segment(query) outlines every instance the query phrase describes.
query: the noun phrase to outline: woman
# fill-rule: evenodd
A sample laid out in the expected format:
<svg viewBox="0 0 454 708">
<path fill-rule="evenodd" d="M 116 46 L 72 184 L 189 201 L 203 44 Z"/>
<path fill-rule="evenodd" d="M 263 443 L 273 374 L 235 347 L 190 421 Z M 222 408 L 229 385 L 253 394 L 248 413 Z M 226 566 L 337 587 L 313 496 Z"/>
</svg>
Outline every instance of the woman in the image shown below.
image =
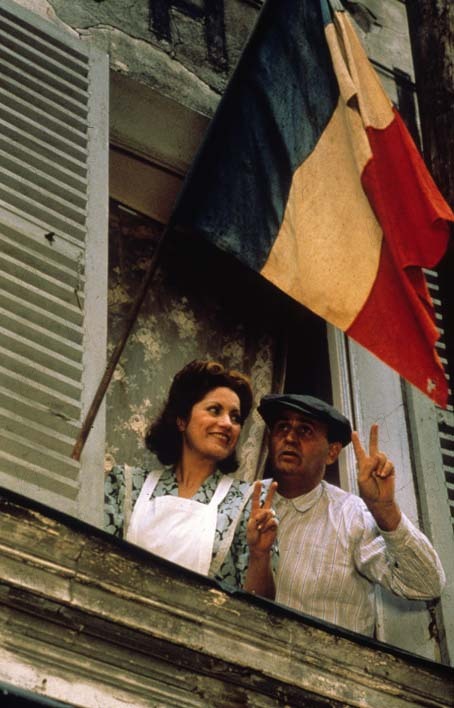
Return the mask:
<svg viewBox="0 0 454 708">
<path fill-rule="evenodd" d="M 218 362 L 195 360 L 185 366 L 174 378 L 162 414 L 148 429 L 145 440 L 147 446 L 166 468 L 148 473 L 136 501 L 131 492 L 131 484 L 122 486 L 121 473 L 131 473 L 131 468 L 114 468 L 107 481 L 107 488 L 123 494 L 126 501 L 130 495 L 135 503 L 125 536 L 127 540 L 150 551 L 198 572 L 215 577 L 222 582 L 274 599 L 274 582 L 271 562 L 276 563 L 275 543 L 277 524 L 271 504 L 276 484 L 260 483 L 251 484 L 235 479 L 226 473 L 233 472 L 238 466 L 235 451 L 242 425 L 252 406 L 252 390 L 248 379 L 238 372 L 226 369 Z M 108 501 L 112 517 L 119 512 L 112 497 Z M 133 469 L 131 476 L 144 478 L 146 473 Z"/>
</svg>

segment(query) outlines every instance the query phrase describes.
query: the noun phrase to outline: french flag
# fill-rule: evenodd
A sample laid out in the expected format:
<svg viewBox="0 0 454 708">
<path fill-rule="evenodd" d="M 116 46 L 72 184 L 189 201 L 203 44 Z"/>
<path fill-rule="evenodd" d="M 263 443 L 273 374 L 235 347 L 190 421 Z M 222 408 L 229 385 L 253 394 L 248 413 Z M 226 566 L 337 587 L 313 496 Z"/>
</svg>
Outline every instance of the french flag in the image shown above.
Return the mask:
<svg viewBox="0 0 454 708">
<path fill-rule="evenodd" d="M 435 267 L 445 252 L 454 215 L 436 187 L 401 118 L 386 95 L 362 47 L 347 13 L 337 0 L 268 0 L 225 92 L 181 192 L 172 220 L 183 229 L 195 230 L 212 243 L 231 254 L 306 307 L 347 334 L 432 398 L 438 404 L 445 407 L 449 391 L 443 367 L 434 347 L 438 337 L 433 308 L 422 269 Z"/>
</svg>

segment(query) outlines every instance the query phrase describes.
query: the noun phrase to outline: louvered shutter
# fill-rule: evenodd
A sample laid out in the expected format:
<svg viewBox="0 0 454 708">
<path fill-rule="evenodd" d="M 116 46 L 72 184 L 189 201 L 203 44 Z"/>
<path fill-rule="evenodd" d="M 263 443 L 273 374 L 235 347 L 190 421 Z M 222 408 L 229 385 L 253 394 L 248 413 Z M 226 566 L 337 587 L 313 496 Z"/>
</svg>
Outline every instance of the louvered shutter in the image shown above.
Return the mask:
<svg viewBox="0 0 454 708">
<path fill-rule="evenodd" d="M 107 97 L 108 61 L 104 55 L 10 0 L 0 0 L 0 484 L 98 524 L 101 505 L 103 434 L 102 410 L 80 464 L 69 457 L 83 417 L 105 364 L 107 282 Z"/>
<path fill-rule="evenodd" d="M 451 523 L 454 533 L 454 400 L 452 386 L 452 382 L 449 380 L 449 393 L 448 404 L 446 409 L 437 408 L 437 419 L 441 454 L 442 454 L 443 471 L 446 483 L 448 502 L 450 513 Z M 437 271 L 425 270 L 427 284 L 433 300 L 438 326 L 440 333 L 440 339 L 437 344 L 438 353 L 445 367 L 445 371 L 449 371 L 444 324 L 443 317 L 444 305 L 440 297 L 439 279 Z"/>
</svg>

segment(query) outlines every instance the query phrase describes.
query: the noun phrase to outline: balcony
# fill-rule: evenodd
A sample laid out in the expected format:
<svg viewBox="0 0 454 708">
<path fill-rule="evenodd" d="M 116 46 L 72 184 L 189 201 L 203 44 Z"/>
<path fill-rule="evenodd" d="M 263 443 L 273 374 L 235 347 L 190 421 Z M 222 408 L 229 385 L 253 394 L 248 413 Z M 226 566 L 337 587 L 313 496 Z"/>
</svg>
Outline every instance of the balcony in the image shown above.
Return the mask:
<svg viewBox="0 0 454 708">
<path fill-rule="evenodd" d="M 360 706 L 364 708 L 398 708 L 420 706 L 453 706 L 454 670 L 319 621 L 243 592 L 229 594 L 213 581 L 158 558 L 86 524 L 2 489 L 0 493 L 0 568 L 0 620 L 1 626 L 0 681 L 30 692 L 29 697 L 64 702 L 78 706 L 116 708 L 130 706 L 205 706 L 226 708 L 244 706 Z"/>
</svg>

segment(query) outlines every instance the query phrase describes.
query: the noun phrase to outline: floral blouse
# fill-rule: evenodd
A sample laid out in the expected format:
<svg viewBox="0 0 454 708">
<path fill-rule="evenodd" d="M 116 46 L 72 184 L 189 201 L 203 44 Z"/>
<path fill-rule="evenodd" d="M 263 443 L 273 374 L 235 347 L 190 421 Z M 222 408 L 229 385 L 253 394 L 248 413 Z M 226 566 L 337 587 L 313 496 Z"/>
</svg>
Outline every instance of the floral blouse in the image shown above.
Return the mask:
<svg viewBox="0 0 454 708">
<path fill-rule="evenodd" d="M 229 550 L 216 576 L 216 580 L 232 588 L 241 588 L 244 584 L 248 564 L 249 552 L 246 537 L 246 528 L 251 508 L 251 500 L 249 500 L 242 514 Z M 115 466 L 106 478 L 105 487 L 105 530 L 123 539 L 124 519 L 125 479 L 124 466 Z M 250 487 L 249 483 L 234 478 L 232 486 L 224 499 L 219 506 L 213 551 L 213 558 L 217 551 L 221 542 L 238 513 L 244 497 Z M 172 467 L 166 467 L 163 472 L 151 497 L 169 495 L 178 496 L 178 486 Z M 219 470 L 207 478 L 192 498 L 195 502 L 206 503 L 210 501 L 223 474 Z M 136 467 L 131 469 L 132 477 L 131 501 L 134 506 L 149 471 Z M 277 547 L 272 548 L 272 569 L 276 571 L 278 556 Z M 269 486 L 272 480 L 264 480 L 262 488 L 262 503 L 264 500 Z"/>
</svg>

